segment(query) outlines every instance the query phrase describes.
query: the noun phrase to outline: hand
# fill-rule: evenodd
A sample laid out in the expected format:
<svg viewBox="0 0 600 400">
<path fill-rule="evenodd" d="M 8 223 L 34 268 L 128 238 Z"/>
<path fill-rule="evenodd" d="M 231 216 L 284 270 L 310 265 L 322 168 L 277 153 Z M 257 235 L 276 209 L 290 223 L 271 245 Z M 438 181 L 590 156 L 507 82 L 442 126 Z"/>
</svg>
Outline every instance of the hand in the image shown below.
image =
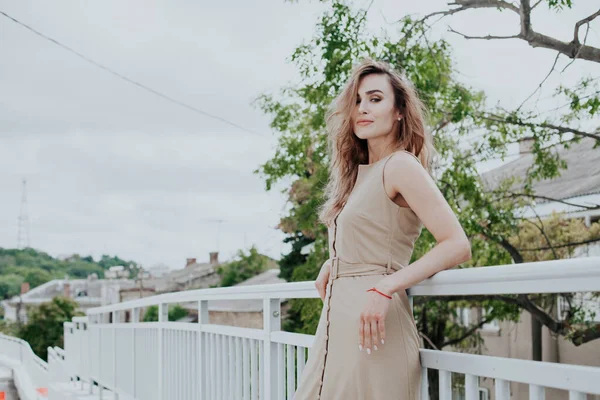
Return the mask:
<svg viewBox="0 0 600 400">
<path fill-rule="evenodd" d="M 326 289 L 329 280 L 331 269 L 331 259 L 327 259 L 323 264 L 321 268 L 318 276 L 315 282 L 315 286 L 317 289 L 322 300 L 325 301 Z"/>
<path fill-rule="evenodd" d="M 359 350 L 367 349 L 367 354 L 371 354 L 371 349 L 378 350 L 377 344 L 383 345 L 385 341 L 385 322 L 386 316 L 389 310 L 391 300 L 376 292 L 369 292 L 367 303 L 360 315 L 359 326 Z M 379 291 L 391 296 L 391 294 L 377 287 Z"/>
</svg>

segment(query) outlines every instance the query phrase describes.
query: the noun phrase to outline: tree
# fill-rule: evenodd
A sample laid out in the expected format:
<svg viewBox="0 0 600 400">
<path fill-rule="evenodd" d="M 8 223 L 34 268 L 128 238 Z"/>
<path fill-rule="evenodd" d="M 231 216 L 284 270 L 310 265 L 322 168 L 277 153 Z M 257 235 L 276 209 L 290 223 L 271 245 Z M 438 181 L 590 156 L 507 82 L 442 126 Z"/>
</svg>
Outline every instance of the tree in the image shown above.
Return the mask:
<svg viewBox="0 0 600 400">
<path fill-rule="evenodd" d="M 600 49 L 586 44 L 591 24 L 600 14 L 600 9 L 589 14 L 583 14 L 580 20 L 575 23 L 573 38 L 569 43 L 537 32 L 532 27 L 533 11 L 544 5 L 550 9 L 559 12 L 566 8 L 573 8 L 572 0 L 538 0 L 532 6 L 530 0 L 518 0 L 516 4 L 498 0 L 460 0 L 450 4 L 449 8 L 426 15 L 419 22 L 431 28 L 427 21 L 436 16 L 444 18 L 469 10 L 491 8 L 498 12 L 506 11 L 518 15 L 518 34 L 510 36 L 473 36 L 461 33 L 450 27 L 449 31 L 459 35 L 468 40 L 491 40 L 510 39 L 523 40 L 535 47 L 554 51 L 556 56 L 549 72 L 542 74 L 537 88 L 514 110 L 507 110 L 497 107 L 493 110 L 484 110 L 476 115 L 477 124 L 487 129 L 489 134 L 473 147 L 468 156 L 488 151 L 506 154 L 506 145 L 527 137 L 535 139 L 533 150 L 535 161 L 524 180 L 515 185 L 508 181 L 497 190 L 492 189 L 492 201 L 501 198 L 512 198 L 514 205 L 529 206 L 536 201 L 562 201 L 562 199 L 550 198 L 537 195 L 533 189 L 533 182 L 544 178 L 550 179 L 560 175 L 560 171 L 568 167 L 554 150 L 560 146 L 568 149 L 573 143 L 580 143 L 584 140 L 596 149 L 600 144 L 600 131 L 590 131 L 580 127 L 594 120 L 600 111 L 599 76 L 585 76 L 573 87 L 558 86 L 552 96 L 564 102 L 565 106 L 550 110 L 551 114 L 539 112 L 535 104 L 527 109 L 526 104 L 541 90 L 548 79 L 557 69 L 559 59 L 566 56 L 571 60 L 562 68 L 561 74 L 576 61 L 600 63 Z M 512 300 L 518 306 L 531 312 L 534 317 L 532 321 L 533 360 L 541 360 L 541 326 L 545 325 L 553 332 L 569 338 L 576 346 L 600 337 L 600 325 L 590 325 L 577 319 L 580 310 L 575 305 L 567 314 L 567 320 L 561 321 L 547 308 L 527 296 L 519 296 Z M 560 239 L 550 240 L 551 233 L 538 215 L 535 222 L 530 221 L 545 241 L 545 246 L 551 248 L 571 248 L 582 243 L 582 238 L 572 238 L 566 241 Z M 522 251 L 511 245 L 506 235 L 491 235 L 486 238 L 498 243 L 509 253 L 513 262 L 519 263 L 528 258 Z M 581 211 L 599 209 L 600 204 L 579 205 Z M 596 233 L 590 236 L 582 233 L 588 243 L 600 240 L 600 236 Z M 551 295 L 550 305 L 561 294 Z M 559 259 L 559 252 L 552 251 L 551 256 Z M 581 329 L 575 333 L 571 332 L 575 325 Z M 566 294 L 565 298 L 572 298 L 573 294 Z M 587 29 L 581 38 L 583 26 Z"/>
<path fill-rule="evenodd" d="M 168 317 L 169 321 L 177 321 L 184 317 L 188 315 L 187 310 L 178 304 L 169 307 L 168 313 Z M 158 306 L 154 305 L 147 308 L 143 318 L 143 322 L 154 322 L 158 321 Z"/>
<path fill-rule="evenodd" d="M 20 284 L 28 281 L 31 289 L 53 279 L 62 279 L 67 275 L 73 278 L 85 278 L 89 275 L 95 273 L 100 277 L 104 277 L 104 271 L 115 265 L 123 265 L 131 271 L 132 276 L 136 276 L 139 266 L 135 262 L 123 260 L 116 256 L 103 255 L 100 261 L 96 263 L 91 256 L 82 257 L 76 254 L 64 260 L 55 259 L 46 253 L 31 248 L 23 249 L 6 249 L 0 248 L 0 296 L 11 297 L 20 293 Z"/>
<path fill-rule="evenodd" d="M 85 315 L 77 310 L 78 304 L 71 299 L 59 296 L 30 310 L 28 321 L 18 332 L 18 336 L 29 343 L 33 351 L 42 359 L 47 359 L 47 348 L 53 346 L 64 348 L 64 341 L 63 326 L 64 322 L 71 321 L 74 316 Z"/>
<path fill-rule="evenodd" d="M 49 281 L 52 279 L 52 275 L 45 270 L 37 267 L 29 269 L 25 276 L 24 281 L 30 284 L 30 288 L 33 288 Z"/>
<path fill-rule="evenodd" d="M 532 111 L 524 108 L 508 111 L 498 107 L 488 107 L 484 93 L 467 87 L 458 81 L 452 62 L 450 45 L 442 38 L 434 39 L 426 19 L 406 17 L 398 22 L 398 37 L 391 38 L 387 33 L 377 36 L 366 32 L 364 27 L 368 10 L 355 10 L 342 0 L 326 1 L 331 7 L 320 17 L 315 35 L 309 42 L 296 48 L 291 58 L 303 77 L 300 84 L 282 88 L 279 98 L 271 94 L 263 94 L 256 101 L 260 108 L 271 117 L 271 127 L 279 133 L 278 146 L 273 157 L 254 171 L 264 177 L 267 191 L 283 179 L 293 180 L 287 196 L 291 206 L 279 225 L 294 249 L 282 260 L 292 281 L 313 280 L 328 256 L 327 231 L 317 220 L 316 207 L 323 199 L 323 187 L 327 179 L 328 156 L 324 125 L 324 111 L 347 78 L 353 64 L 365 56 L 386 61 L 403 70 L 416 87 L 429 111 L 428 125 L 433 132 L 435 145 L 440 155 L 434 173 L 438 185 L 471 240 L 473 259 L 458 268 L 480 267 L 523 262 L 526 258 L 514 240 L 527 222 L 522 221 L 518 211 L 539 201 L 532 186 L 538 180 L 556 178 L 566 166 L 554 150 L 589 138 L 598 146 L 597 136 L 568 123 L 590 121 L 597 116 L 600 108 L 591 93 L 585 100 L 577 96 L 578 88 L 562 88 L 555 95 L 565 99 L 570 108 L 562 114 L 554 112 L 553 119 L 544 119 Z M 526 310 L 552 331 L 563 335 L 577 345 L 597 338 L 598 327 L 582 324 L 576 317 L 558 323 L 550 311 L 537 306 L 538 296 L 507 296 L 497 297 L 416 298 L 414 305 L 416 322 L 426 348 L 440 349 L 446 346 L 472 346 L 479 340 L 478 327 L 494 319 L 518 320 L 521 310 Z M 533 163 L 521 183 L 515 177 L 491 188 L 483 182 L 477 168 L 478 163 L 507 155 L 508 146 L 526 137 L 533 138 Z M 321 307 L 320 299 L 298 299 L 291 301 L 290 319 L 284 325 L 285 329 L 314 334 Z M 456 322 L 456 308 L 462 306 L 483 307 L 486 317 L 477 324 L 465 327 Z M 425 228 L 416 244 L 411 262 L 420 257 L 437 243 Z M 580 241 L 560 234 L 552 246 L 572 247 Z M 314 244 L 312 252 L 304 257 L 299 250 L 306 242 Z M 435 397 L 436 377 L 430 377 L 431 396 Z M 598 236 L 588 240 L 600 240 Z"/>
<path fill-rule="evenodd" d="M 221 265 L 216 269 L 221 278 L 221 287 L 226 287 L 235 285 L 261 273 L 268 269 L 268 257 L 260 254 L 254 245 L 249 249 L 248 254 L 240 250 L 237 255 L 238 259 L 226 264 Z"/>
<path fill-rule="evenodd" d="M 508 36 L 496 36 L 492 35 L 482 36 L 470 36 L 451 29 L 449 30 L 467 39 L 491 40 L 512 39 L 524 40 L 532 47 L 549 49 L 566 56 L 574 60 L 579 59 L 600 63 L 600 49 L 586 44 L 591 22 L 600 15 L 600 9 L 575 23 L 573 39 L 569 42 L 562 41 L 556 38 L 536 32 L 532 25 L 532 12 L 539 6 L 544 3 L 551 9 L 559 11 L 565 8 L 573 8 L 573 0 L 538 0 L 532 7 L 531 0 L 520 0 L 516 4 L 502 0 L 457 0 L 448 4 L 452 7 L 448 10 L 438 11 L 425 16 L 425 20 L 438 15 L 447 16 L 468 10 L 490 8 L 499 12 L 508 11 L 515 13 L 519 18 L 519 24 L 515 24 L 515 28 L 519 28 L 518 33 Z M 586 31 L 582 41 L 581 30 L 586 25 Z"/>
<path fill-rule="evenodd" d="M 0 275 L 0 298 L 7 299 L 19 294 L 21 289 L 21 285 L 24 279 L 20 276 L 15 274 L 7 274 L 5 275 Z"/>
</svg>

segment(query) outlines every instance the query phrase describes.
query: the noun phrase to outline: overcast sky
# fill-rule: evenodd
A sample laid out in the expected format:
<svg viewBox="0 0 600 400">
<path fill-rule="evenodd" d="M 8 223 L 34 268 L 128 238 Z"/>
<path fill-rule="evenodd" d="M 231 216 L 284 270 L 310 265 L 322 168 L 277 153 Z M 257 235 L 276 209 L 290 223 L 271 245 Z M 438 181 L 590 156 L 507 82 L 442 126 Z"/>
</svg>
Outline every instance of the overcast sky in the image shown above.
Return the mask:
<svg viewBox="0 0 600 400">
<path fill-rule="evenodd" d="M 22 179 L 26 178 L 31 246 L 56 256 L 76 253 L 98 257 L 102 254 L 116 255 L 150 266 L 163 262 L 171 268 L 181 268 L 189 256 L 208 262 L 208 252 L 218 250 L 223 261 L 255 243 L 260 251 L 277 259 L 289 250 L 276 226 L 285 207 L 285 198 L 278 189 L 266 193 L 263 180 L 251 172 L 273 155 L 277 136 L 268 128 L 269 118 L 249 103 L 261 93 L 276 93 L 281 86 L 300 80 L 289 58 L 295 47 L 311 38 L 324 4 L 305 0 L 293 5 L 282 0 L 166 1 L 122 1 L 104 0 L 100 2 L 0 0 L 0 10 L 116 72 L 195 108 L 243 126 L 243 130 L 172 103 L 124 81 L 44 39 L 0 14 L 0 247 L 16 248 Z M 448 26 L 471 35 L 517 33 L 517 15 L 485 10 L 456 15 L 437 24 L 437 34 L 444 34 L 453 45 L 456 65 L 462 81 L 486 92 L 492 105 L 498 102 L 506 107 L 516 106 L 532 92 L 553 63 L 555 53 L 516 40 L 496 41 L 469 41 L 445 32 Z M 411 12 L 421 14 L 445 7 L 443 1 L 429 1 L 426 7 L 404 0 L 375 0 L 369 12 L 369 27 L 374 33 L 385 27 L 393 33 L 392 22 Z M 593 1 L 576 1 L 576 10 L 558 14 L 539 9 L 532 20 L 535 29 L 567 41 L 571 40 L 574 22 L 594 12 Z M 548 82 L 549 88 L 600 72 L 598 66 L 578 61 L 563 74 L 556 74 Z M 600 23 L 587 39 L 591 44 L 600 45 Z M 542 103 L 551 93 L 550 89 L 541 93 Z M 558 66 L 568 63 L 563 57 Z"/>
</svg>

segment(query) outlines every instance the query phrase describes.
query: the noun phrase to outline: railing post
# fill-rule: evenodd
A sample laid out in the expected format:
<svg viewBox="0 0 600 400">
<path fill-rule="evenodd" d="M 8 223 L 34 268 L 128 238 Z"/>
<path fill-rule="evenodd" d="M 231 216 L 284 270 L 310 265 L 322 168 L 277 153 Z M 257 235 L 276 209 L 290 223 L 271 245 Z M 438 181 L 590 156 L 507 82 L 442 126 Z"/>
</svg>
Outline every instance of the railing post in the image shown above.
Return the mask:
<svg viewBox="0 0 600 400">
<path fill-rule="evenodd" d="M 470 374 L 465 374 L 465 394 L 466 400 L 479 400 L 479 380 L 478 376 Z"/>
<path fill-rule="evenodd" d="M 428 370 L 426 367 L 422 367 L 421 372 L 421 400 L 429 400 L 430 396 L 429 395 L 428 374 Z"/>
<path fill-rule="evenodd" d="M 266 381 L 264 385 L 265 391 L 265 400 L 276 400 L 278 386 L 279 382 L 277 380 L 278 375 L 277 370 L 278 365 L 277 348 L 277 343 L 271 342 L 271 332 L 277 331 L 281 331 L 280 306 L 280 299 L 275 299 L 265 298 L 263 301 L 263 315 L 264 337 L 264 378 Z"/>
<path fill-rule="evenodd" d="M 94 381 L 92 376 L 93 374 L 93 368 L 92 363 L 96 362 L 99 366 L 99 357 L 100 353 L 99 352 L 95 354 L 93 349 L 94 347 L 91 343 L 91 337 L 92 339 L 91 331 L 92 325 L 98 324 L 100 317 L 96 314 L 94 315 L 90 315 L 88 318 L 89 323 L 88 324 L 88 340 L 90 356 L 90 372 L 89 381 L 88 394 L 93 394 L 93 385 Z M 98 370 L 99 372 L 99 367 Z"/>
<path fill-rule="evenodd" d="M 502 379 L 496 379 L 494 380 L 495 390 L 495 399 L 498 400 L 509 400 L 510 398 L 510 382 Z"/>
<path fill-rule="evenodd" d="M 545 400 L 545 388 L 541 386 L 535 385 L 529 385 L 529 400 Z"/>
<path fill-rule="evenodd" d="M 132 378 L 133 388 L 132 392 L 134 397 L 137 395 L 136 390 L 136 344 L 135 327 L 131 326 L 132 340 Z M 130 323 L 134 324 L 139 322 L 140 318 L 140 309 L 133 307 L 130 312 Z"/>
<path fill-rule="evenodd" d="M 205 355 L 204 340 L 202 328 L 204 324 L 209 324 L 208 300 L 200 300 L 198 303 L 198 322 L 199 326 L 198 333 L 198 372 L 200 400 L 204 400 L 208 398 L 208 394 L 206 391 L 207 387 L 206 382 L 207 382 L 205 374 Z"/>
<path fill-rule="evenodd" d="M 103 352 L 102 345 L 102 336 L 103 330 L 99 330 L 98 333 L 97 353 L 98 367 L 98 379 L 99 397 L 101 400 L 102 392 L 102 386 L 101 382 L 102 376 L 102 350 Z M 98 324 L 104 324 L 108 318 L 106 313 L 102 313 L 98 315 Z"/>
<path fill-rule="evenodd" d="M 118 399 L 118 394 L 116 393 L 117 383 L 117 364 L 118 366 L 117 359 L 118 354 L 117 347 L 117 330 L 114 326 L 112 329 L 113 339 L 113 387 L 115 391 L 114 396 L 115 400 Z M 112 324 L 116 324 L 120 322 L 121 312 L 117 310 L 113 311 L 112 320 Z"/>
<path fill-rule="evenodd" d="M 167 397 L 165 397 L 163 392 L 164 388 L 163 361 L 163 354 L 164 350 L 163 341 L 163 328 L 161 325 L 158 330 L 158 399 L 162 400 Z M 161 323 L 168 322 L 168 304 L 160 303 L 158 306 L 158 322 Z"/>
<path fill-rule="evenodd" d="M 439 370 L 439 400 L 452 400 L 451 372 L 444 370 Z"/>
</svg>

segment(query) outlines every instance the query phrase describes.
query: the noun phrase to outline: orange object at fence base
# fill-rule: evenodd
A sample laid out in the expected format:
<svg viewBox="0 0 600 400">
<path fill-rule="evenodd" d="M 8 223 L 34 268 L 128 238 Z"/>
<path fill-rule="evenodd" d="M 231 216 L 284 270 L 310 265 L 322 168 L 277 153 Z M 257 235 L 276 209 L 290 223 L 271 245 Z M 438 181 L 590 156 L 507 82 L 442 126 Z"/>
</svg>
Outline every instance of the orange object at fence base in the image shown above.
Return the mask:
<svg viewBox="0 0 600 400">
<path fill-rule="evenodd" d="M 43 396 L 47 397 L 48 395 L 48 389 L 44 387 L 40 388 L 36 388 L 37 392 Z M 0 399 L 1 400 L 3 400 L 1 396 Z"/>
</svg>

